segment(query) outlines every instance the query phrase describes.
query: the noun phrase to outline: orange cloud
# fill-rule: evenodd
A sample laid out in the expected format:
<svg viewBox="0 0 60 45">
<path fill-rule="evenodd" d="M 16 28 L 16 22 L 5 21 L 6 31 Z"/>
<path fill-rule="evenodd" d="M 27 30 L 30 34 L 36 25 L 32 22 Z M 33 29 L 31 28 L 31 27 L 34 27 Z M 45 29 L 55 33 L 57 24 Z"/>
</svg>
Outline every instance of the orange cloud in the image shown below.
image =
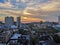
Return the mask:
<svg viewBox="0 0 60 45">
<path fill-rule="evenodd" d="M 4 21 L 4 17 L 0 17 L 0 21 Z"/>
<path fill-rule="evenodd" d="M 35 18 L 27 17 L 22 16 L 21 19 L 21 21 L 26 23 L 29 22 L 35 22 L 46 21 L 44 20 L 39 18 Z"/>
</svg>

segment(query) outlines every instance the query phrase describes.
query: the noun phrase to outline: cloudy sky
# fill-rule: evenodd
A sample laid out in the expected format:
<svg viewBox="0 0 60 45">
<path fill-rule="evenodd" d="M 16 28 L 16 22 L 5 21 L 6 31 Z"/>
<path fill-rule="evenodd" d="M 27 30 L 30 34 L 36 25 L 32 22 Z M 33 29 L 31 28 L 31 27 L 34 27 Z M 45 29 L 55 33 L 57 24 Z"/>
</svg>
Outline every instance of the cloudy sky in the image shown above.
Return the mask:
<svg viewBox="0 0 60 45">
<path fill-rule="evenodd" d="M 17 16 L 21 16 L 22 22 L 35 22 L 36 21 L 37 22 L 42 20 L 43 21 L 58 21 L 58 17 L 60 14 L 60 0 L 0 0 L 0 21 L 4 21 L 4 17 L 8 16 L 12 16 L 15 17 L 15 21 Z"/>
</svg>

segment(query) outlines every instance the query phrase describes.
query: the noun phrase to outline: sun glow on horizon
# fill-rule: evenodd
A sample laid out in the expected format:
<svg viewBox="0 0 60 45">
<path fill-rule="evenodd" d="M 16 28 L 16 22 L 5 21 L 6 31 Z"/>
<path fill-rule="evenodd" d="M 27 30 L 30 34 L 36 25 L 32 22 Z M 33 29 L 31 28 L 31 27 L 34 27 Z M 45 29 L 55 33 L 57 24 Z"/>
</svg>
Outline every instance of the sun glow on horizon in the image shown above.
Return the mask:
<svg viewBox="0 0 60 45">
<path fill-rule="evenodd" d="M 32 22 L 36 22 L 45 21 L 45 20 L 38 18 L 26 17 L 22 16 L 21 18 L 21 22 L 25 23 L 28 22 L 26 23 Z"/>
<path fill-rule="evenodd" d="M 27 17 L 23 17 L 23 19 L 29 19 Z"/>
</svg>

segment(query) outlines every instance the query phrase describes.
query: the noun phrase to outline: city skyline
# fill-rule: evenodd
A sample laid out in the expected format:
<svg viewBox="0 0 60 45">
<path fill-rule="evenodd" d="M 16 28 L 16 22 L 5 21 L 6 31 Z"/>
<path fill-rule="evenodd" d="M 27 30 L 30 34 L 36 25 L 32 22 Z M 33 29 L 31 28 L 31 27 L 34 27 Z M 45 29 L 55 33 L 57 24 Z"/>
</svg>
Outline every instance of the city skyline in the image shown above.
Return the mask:
<svg viewBox="0 0 60 45">
<path fill-rule="evenodd" d="M 60 3 L 60 0 L 0 0 L 0 21 L 4 21 L 4 17 L 9 16 L 13 16 L 15 19 L 13 20 L 17 20 L 16 19 L 16 17 L 21 16 L 22 23 L 23 22 L 38 22 L 42 20 L 43 21 L 51 21 L 55 22 L 53 21 L 57 22 L 58 20 L 58 16 L 60 16 L 60 5 L 59 7 Z"/>
</svg>

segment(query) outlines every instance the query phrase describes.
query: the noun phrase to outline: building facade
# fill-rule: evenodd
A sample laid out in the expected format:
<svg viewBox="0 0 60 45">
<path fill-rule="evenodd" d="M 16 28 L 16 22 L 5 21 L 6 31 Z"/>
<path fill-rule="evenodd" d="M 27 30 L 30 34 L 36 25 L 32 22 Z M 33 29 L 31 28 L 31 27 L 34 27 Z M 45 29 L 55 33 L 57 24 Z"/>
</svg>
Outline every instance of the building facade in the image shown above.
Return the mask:
<svg viewBox="0 0 60 45">
<path fill-rule="evenodd" d="M 3 31 L 1 34 L 0 32 L 0 43 L 7 43 L 8 42 L 10 38 L 13 33 L 13 31 L 11 30 L 7 31 Z"/>
<path fill-rule="evenodd" d="M 58 22 L 60 25 L 60 16 L 58 16 Z"/>
<path fill-rule="evenodd" d="M 14 25 L 14 17 L 5 17 L 5 26 L 9 28 L 13 25 Z"/>
<path fill-rule="evenodd" d="M 20 23 L 21 17 L 17 17 L 16 25 L 19 29 L 20 27 L 21 21 Z"/>
</svg>

